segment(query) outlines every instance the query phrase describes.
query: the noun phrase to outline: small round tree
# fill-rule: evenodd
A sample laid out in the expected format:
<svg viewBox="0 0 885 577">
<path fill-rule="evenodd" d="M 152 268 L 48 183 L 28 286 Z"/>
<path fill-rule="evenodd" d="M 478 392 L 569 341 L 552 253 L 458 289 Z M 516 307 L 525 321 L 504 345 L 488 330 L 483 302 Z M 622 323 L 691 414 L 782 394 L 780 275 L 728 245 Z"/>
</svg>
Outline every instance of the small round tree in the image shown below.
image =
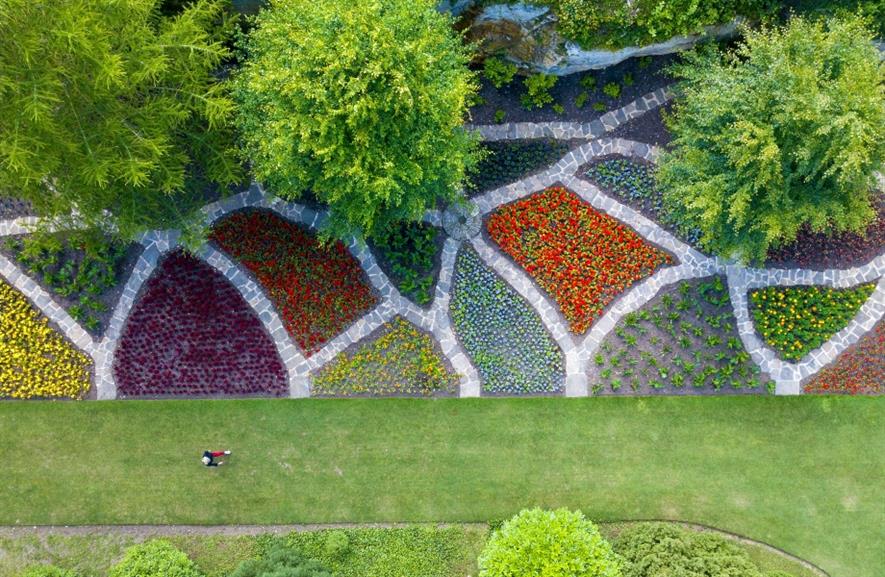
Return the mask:
<svg viewBox="0 0 885 577">
<path fill-rule="evenodd" d="M 438 13 L 430 0 L 278 0 L 255 19 L 255 28 L 244 43 L 245 61 L 236 78 L 235 95 L 240 104 L 239 125 L 244 153 L 251 163 L 255 176 L 283 198 L 296 199 L 308 190 L 330 205 L 333 231 L 338 235 L 356 232 L 369 236 L 396 220 L 416 220 L 440 199 L 451 201 L 457 199 L 466 168 L 475 164 L 476 142 L 462 127 L 469 99 L 476 90 L 474 75 L 465 67 L 470 56 L 460 37 L 451 30 L 449 16 Z"/>
<path fill-rule="evenodd" d="M 881 170 L 885 154 L 885 107 L 885 71 L 869 32 L 859 17 L 815 22 L 795 17 L 786 27 L 751 30 L 734 53 L 724 57 L 711 50 L 696 52 L 675 70 L 682 79 L 677 88 L 679 98 L 669 126 L 675 135 L 673 151 L 662 156 L 658 176 L 668 206 L 702 231 L 702 245 L 722 256 L 748 261 L 764 259 L 769 248 L 791 243 L 804 226 L 816 232 L 863 231 L 875 216 L 871 201 L 875 170 Z"/>
<path fill-rule="evenodd" d="M 600 534 L 597 527 L 580 512 L 573 512 L 566 509 L 551 511 L 536 508 L 522 511 L 494 532 L 479 558 L 480 577 L 621 577 L 620 561 L 610 545 Z"/>
</svg>

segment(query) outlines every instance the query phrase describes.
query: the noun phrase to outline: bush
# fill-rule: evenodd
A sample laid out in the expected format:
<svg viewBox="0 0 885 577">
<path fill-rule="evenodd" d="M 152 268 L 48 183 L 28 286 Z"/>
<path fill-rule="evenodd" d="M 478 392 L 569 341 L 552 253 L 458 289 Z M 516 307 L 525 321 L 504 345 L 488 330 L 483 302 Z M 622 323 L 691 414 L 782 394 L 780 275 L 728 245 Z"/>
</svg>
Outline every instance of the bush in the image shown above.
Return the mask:
<svg viewBox="0 0 885 577">
<path fill-rule="evenodd" d="M 235 95 L 240 104 L 239 122 L 244 153 L 251 161 L 255 177 L 283 198 L 296 199 L 309 189 L 332 208 L 331 232 L 340 236 L 358 232 L 370 237 L 394 221 L 417 220 L 440 200 L 457 200 L 466 168 L 475 163 L 476 138 L 463 129 L 468 102 L 476 90 L 474 75 L 467 69 L 470 53 L 450 27 L 450 17 L 437 12 L 429 0 L 389 0 L 382 2 L 353 2 L 349 0 L 283 0 L 260 12 L 255 20 L 256 27 L 242 45 L 247 59 L 236 76 Z"/>
<path fill-rule="evenodd" d="M 535 3 L 551 5 L 558 18 L 558 30 L 566 37 L 586 48 L 619 48 L 630 45 L 639 45 L 660 42 L 674 36 L 700 32 L 704 26 L 726 22 L 738 15 L 757 17 L 768 12 L 773 3 L 768 0 L 638 0 L 631 2 L 624 0 L 535 0 Z"/>
<path fill-rule="evenodd" d="M 24 572 L 20 577 L 77 577 L 74 572 L 49 565 L 42 565 L 33 567 Z"/>
<path fill-rule="evenodd" d="M 394 224 L 375 238 L 374 243 L 378 250 L 382 267 L 396 285 L 399 291 L 421 305 L 428 305 L 433 299 L 432 291 L 436 277 L 434 267 L 439 249 L 437 238 L 439 230 L 430 224 L 422 222 L 407 222 Z"/>
<path fill-rule="evenodd" d="M 496 57 L 489 57 L 484 62 L 484 75 L 495 87 L 499 89 L 511 83 L 517 71 L 516 64 L 508 62 Z"/>
<path fill-rule="evenodd" d="M 540 73 L 525 77 L 524 84 L 526 91 L 521 97 L 522 104 L 526 109 L 541 108 L 555 101 L 549 91 L 554 87 L 558 79 L 558 76 Z"/>
<path fill-rule="evenodd" d="M 702 245 L 721 256 L 749 261 L 763 259 L 769 248 L 792 242 L 803 225 L 814 231 L 862 231 L 875 217 L 870 192 L 874 185 L 874 172 L 885 162 L 885 120 L 883 70 L 870 33 L 856 17 L 816 24 L 796 17 L 786 28 L 749 31 L 736 52 L 725 57 L 711 50 L 697 51 L 673 71 L 683 79 L 678 86 L 679 99 L 670 122 L 675 150 L 662 156 L 657 178 L 668 203 L 703 230 Z"/>
<path fill-rule="evenodd" d="M 26 399 L 44 397 L 57 397 L 82 398 L 89 391 L 91 359 L 76 348 L 49 326 L 48 320 L 35 309 L 22 294 L 4 282 L 0 280 L 0 398 Z"/>
<path fill-rule="evenodd" d="M 672 576 L 687 577 L 762 577 L 758 568 L 751 560 L 746 552 L 717 535 L 686 530 L 671 524 L 655 523 L 641 523 L 623 532 L 615 543 L 617 552 L 623 557 L 623 577 L 668 577 Z"/>
<path fill-rule="evenodd" d="M 277 543 L 262 559 L 244 561 L 229 577 L 332 577 L 331 573 L 319 562 L 305 557 L 302 553 L 297 550 Z"/>
<path fill-rule="evenodd" d="M 128 549 L 123 559 L 110 570 L 109 577 L 202 577 L 193 562 L 188 558 L 186 554 L 176 548 L 169 542 L 161 539 L 157 539 L 136 545 Z"/>
<path fill-rule="evenodd" d="M 579 512 L 572 512 L 566 509 L 548 511 L 536 509 L 522 511 L 493 534 L 479 558 L 480 577 L 621 577 L 620 561 L 608 542 L 601 536 L 596 526 Z"/>
</svg>

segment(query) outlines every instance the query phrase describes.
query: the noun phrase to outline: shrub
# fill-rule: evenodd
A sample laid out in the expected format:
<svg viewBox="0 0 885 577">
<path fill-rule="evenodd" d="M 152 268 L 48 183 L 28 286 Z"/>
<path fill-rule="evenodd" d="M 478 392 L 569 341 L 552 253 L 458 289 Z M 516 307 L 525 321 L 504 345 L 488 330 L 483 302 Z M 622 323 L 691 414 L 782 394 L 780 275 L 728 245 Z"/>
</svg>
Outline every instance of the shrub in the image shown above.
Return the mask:
<svg viewBox="0 0 885 577">
<path fill-rule="evenodd" d="M 277 543 L 267 554 L 260 559 L 245 560 L 229 577 L 332 577 L 331 573 L 319 562 L 305 557 L 300 551 Z"/>
<path fill-rule="evenodd" d="M 838 289 L 814 286 L 784 287 L 772 286 L 751 292 L 752 311 L 757 330 L 764 340 L 789 360 L 800 360 L 808 353 L 823 345 L 831 336 L 846 326 L 875 289 L 875 282 L 850 289 Z"/>
<path fill-rule="evenodd" d="M 745 16 L 756 17 L 767 13 L 772 3 L 768 0 L 637 0 L 630 2 L 623 0 L 534 0 L 535 3 L 551 5 L 558 18 L 558 30 L 566 37 L 587 48 L 621 48 L 628 45 L 647 44 L 662 41 L 673 36 L 700 32 L 704 26 L 725 22 L 740 14 Z"/>
<path fill-rule="evenodd" d="M 526 91 L 521 97 L 522 104 L 526 109 L 541 108 L 555 101 L 549 91 L 555 86 L 558 79 L 556 76 L 547 74 L 540 73 L 525 77 L 524 84 Z"/>
<path fill-rule="evenodd" d="M 170 542 L 160 539 L 155 539 L 129 548 L 121 561 L 110 570 L 109 577 L 202 577 L 193 562 L 188 558 L 186 554 L 176 548 Z"/>
<path fill-rule="evenodd" d="M 581 91 L 575 99 L 574 103 L 576 108 L 579 109 L 583 108 L 590 96 L 589 92 L 585 91 Z"/>
<path fill-rule="evenodd" d="M 495 111 L 494 116 L 494 122 L 499 124 L 504 122 L 503 121 L 505 120 L 506 116 L 506 111 L 502 109 L 499 109 Z"/>
<path fill-rule="evenodd" d="M 436 11 L 430 0 L 387 0 L 383 2 L 354 2 L 350 0 L 284 0 L 257 14 L 256 26 L 242 46 L 247 60 L 236 76 L 235 95 L 240 104 L 239 118 L 244 154 L 251 161 L 255 177 L 283 198 L 296 199 L 309 189 L 332 208 L 331 232 L 342 235 L 354 232 L 371 236 L 394 221 L 417 220 L 440 200 L 457 200 L 466 169 L 475 162 L 475 138 L 463 128 L 468 102 L 477 89 L 473 74 L 466 68 L 471 54 L 450 26 L 450 18 Z"/>
<path fill-rule="evenodd" d="M 41 565 L 39 566 L 31 567 L 22 574 L 21 577 L 77 577 L 74 572 L 49 565 Z"/>
<path fill-rule="evenodd" d="M 536 509 L 522 511 L 494 532 L 479 558 L 480 577 L 621 577 L 620 561 L 610 545 L 600 534 L 597 527 L 580 512 L 573 512 L 566 509 L 548 511 Z"/>
<path fill-rule="evenodd" d="M 758 568 L 751 560 L 746 552 L 717 535 L 687 530 L 670 524 L 658 523 L 642 523 L 629 528 L 620 535 L 615 544 L 615 549 L 623 558 L 623 577 L 664 577 L 677 575 L 683 577 L 762 577 Z"/>
<path fill-rule="evenodd" d="M 397 287 L 400 292 L 422 305 L 430 303 L 433 297 L 432 291 L 436 277 L 434 273 L 435 262 L 439 251 L 437 240 L 439 229 L 427 223 L 421 222 L 394 223 L 387 230 L 380 232 L 374 241 L 381 259 L 380 263 Z"/>
<path fill-rule="evenodd" d="M 874 173 L 885 160 L 885 122 L 883 70 L 870 34 L 857 18 L 815 24 L 795 17 L 786 28 L 750 31 L 734 54 L 724 57 L 711 50 L 696 52 L 673 71 L 682 78 L 678 86 L 680 97 L 671 121 L 675 150 L 662 156 L 657 178 L 669 203 L 681 210 L 703 231 L 702 244 L 718 254 L 747 261 L 763 259 L 769 247 L 790 243 L 805 224 L 815 231 L 861 231 L 875 218 L 870 192 L 874 185 Z"/>
<path fill-rule="evenodd" d="M 496 57 L 488 57 L 484 62 L 484 75 L 495 87 L 499 89 L 511 83 L 518 69 L 515 63 L 508 62 Z"/>
<path fill-rule="evenodd" d="M 175 18 L 160 16 L 156 0 L 123 0 L 110 3 L 34 2 L 27 0 L 4 0 L 0 20 L 0 127 L 0 189 L 30 201 L 40 215 L 69 219 L 76 213 L 78 224 L 113 226 L 126 238 L 146 229 L 173 227 L 187 221 L 202 202 L 207 184 L 229 185 L 240 180 L 243 173 L 236 159 L 230 119 L 234 104 L 216 71 L 231 54 L 223 43 L 231 30 L 231 21 L 225 14 L 226 2 L 219 0 L 193 0 Z"/>
<path fill-rule="evenodd" d="M 606 83 L 603 88 L 603 93 L 607 96 L 613 99 L 617 99 L 620 95 L 621 91 L 620 85 L 613 83 Z"/>
<path fill-rule="evenodd" d="M 48 324 L 48 320 L 33 307 L 24 296 L 5 282 L 0 280 L 0 398 L 7 397 L 22 399 L 45 397 L 58 397 L 81 398 L 89 391 L 91 359 L 78 350 Z"/>
</svg>

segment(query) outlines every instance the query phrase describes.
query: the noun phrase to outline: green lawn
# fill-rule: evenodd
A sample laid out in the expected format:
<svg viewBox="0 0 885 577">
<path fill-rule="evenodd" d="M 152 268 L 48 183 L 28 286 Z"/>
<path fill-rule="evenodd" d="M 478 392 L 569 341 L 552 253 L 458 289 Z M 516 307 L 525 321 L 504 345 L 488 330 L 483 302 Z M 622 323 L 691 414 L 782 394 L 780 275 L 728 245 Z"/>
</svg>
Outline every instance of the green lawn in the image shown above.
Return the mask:
<svg viewBox="0 0 885 577">
<path fill-rule="evenodd" d="M 507 517 L 526 505 L 581 507 L 594 520 L 669 518 L 703 523 L 769 543 L 818 564 L 835 577 L 873 577 L 883 574 L 885 533 L 885 399 L 736 397 L 698 398 L 584 399 L 217 401 L 42 403 L 0 403 L 0 524 L 194 523 L 199 524 L 397 521 L 480 521 Z M 209 471 L 198 464 L 202 449 L 228 447 L 235 451 L 231 466 Z"/>
</svg>

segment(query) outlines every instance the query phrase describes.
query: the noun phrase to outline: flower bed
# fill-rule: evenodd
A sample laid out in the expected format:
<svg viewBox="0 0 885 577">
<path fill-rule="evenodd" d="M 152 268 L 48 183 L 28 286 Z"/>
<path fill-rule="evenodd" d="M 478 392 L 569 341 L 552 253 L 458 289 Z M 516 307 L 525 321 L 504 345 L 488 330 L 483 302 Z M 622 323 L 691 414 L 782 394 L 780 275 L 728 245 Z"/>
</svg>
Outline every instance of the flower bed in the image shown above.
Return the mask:
<svg viewBox="0 0 885 577">
<path fill-rule="evenodd" d="M 545 393 L 562 391 L 564 382 L 563 359 L 561 351 L 545 329 L 540 319 L 530 306 L 482 263 L 476 252 L 466 245 L 460 252 L 456 262 L 450 311 L 455 330 L 465 349 L 479 372 L 485 393 Z"/>
<path fill-rule="evenodd" d="M 78 350 L 48 324 L 48 320 L 39 313 L 22 294 L 4 282 L 0 280 L 0 397 L 20 399 L 62 397 L 79 399 L 84 397 L 90 388 L 90 372 L 92 361 L 87 355 Z"/>
<path fill-rule="evenodd" d="M 761 377 L 759 369 L 745 349 L 737 332 L 726 283 L 722 276 L 710 279 L 689 281 L 669 287 L 638 311 L 625 315 L 615 328 L 606 338 L 592 360 L 588 376 L 593 394 L 670 394 L 763 393 L 774 385 Z"/>
<path fill-rule="evenodd" d="M 283 396 L 288 392 L 286 371 L 273 343 L 256 315 L 239 293 L 221 274 L 202 261 L 177 251 L 164 258 L 143 289 L 143 295 L 132 309 L 119 343 L 113 367 L 119 395 L 123 397 L 151 396 L 260 395 Z"/>
<path fill-rule="evenodd" d="M 824 368 L 805 385 L 804 392 L 812 394 L 883 394 L 885 387 L 885 320 L 880 320 L 872 330 L 839 356 L 834 363 Z"/>
<path fill-rule="evenodd" d="M 440 258 L 444 239 L 439 229 L 427 223 L 421 222 L 415 223 L 407 222 L 391 228 L 372 240 L 372 244 L 378 257 L 378 264 L 403 295 L 420 305 L 429 305 L 433 299 L 435 286 L 440 268 Z"/>
<path fill-rule="evenodd" d="M 268 211 L 246 211 L 232 214 L 215 225 L 210 238 L 253 273 L 279 311 L 284 325 L 307 355 L 314 353 L 330 340 L 374 307 L 377 301 L 367 280 L 358 263 L 341 242 L 335 241 L 324 247 L 304 228 Z"/>
<path fill-rule="evenodd" d="M 342 353 L 316 375 L 313 381 L 313 392 L 317 395 L 338 395 L 343 396 L 366 395 L 431 395 L 439 393 L 451 393 L 455 391 L 457 377 L 448 371 L 432 338 L 398 316 L 382 328 L 379 334 L 353 351 Z"/>
<path fill-rule="evenodd" d="M 621 156 L 615 155 L 601 158 L 588 165 L 584 171 L 584 176 L 613 197 L 660 224 L 690 244 L 697 247 L 701 234 L 700 230 L 685 223 L 678 213 L 663 203 L 663 195 L 655 184 L 655 166 Z"/>
<path fill-rule="evenodd" d="M 660 266 L 675 262 L 671 256 L 647 243 L 634 231 L 613 218 L 594 209 L 569 190 L 559 187 L 553 187 L 500 208 L 491 215 L 487 226 L 492 239 L 519 264 L 555 299 L 574 333 L 580 334 L 585 332 L 617 296 L 635 283 L 651 275 Z"/>
<path fill-rule="evenodd" d="M 757 331 L 766 343 L 776 350 L 785 360 L 800 360 L 808 353 L 823 345 L 829 338 L 848 324 L 875 289 L 875 284 L 867 284 L 848 289 L 837 289 L 815 286 L 779 287 L 768 287 L 752 291 L 750 296 L 751 308 Z"/>
<path fill-rule="evenodd" d="M 471 172 L 470 183 L 466 188 L 468 195 L 472 197 L 519 180 L 534 173 L 545 169 L 562 159 L 570 150 L 567 142 L 550 139 L 529 139 L 523 140 L 484 142 L 481 147 L 487 154 Z"/>
</svg>

